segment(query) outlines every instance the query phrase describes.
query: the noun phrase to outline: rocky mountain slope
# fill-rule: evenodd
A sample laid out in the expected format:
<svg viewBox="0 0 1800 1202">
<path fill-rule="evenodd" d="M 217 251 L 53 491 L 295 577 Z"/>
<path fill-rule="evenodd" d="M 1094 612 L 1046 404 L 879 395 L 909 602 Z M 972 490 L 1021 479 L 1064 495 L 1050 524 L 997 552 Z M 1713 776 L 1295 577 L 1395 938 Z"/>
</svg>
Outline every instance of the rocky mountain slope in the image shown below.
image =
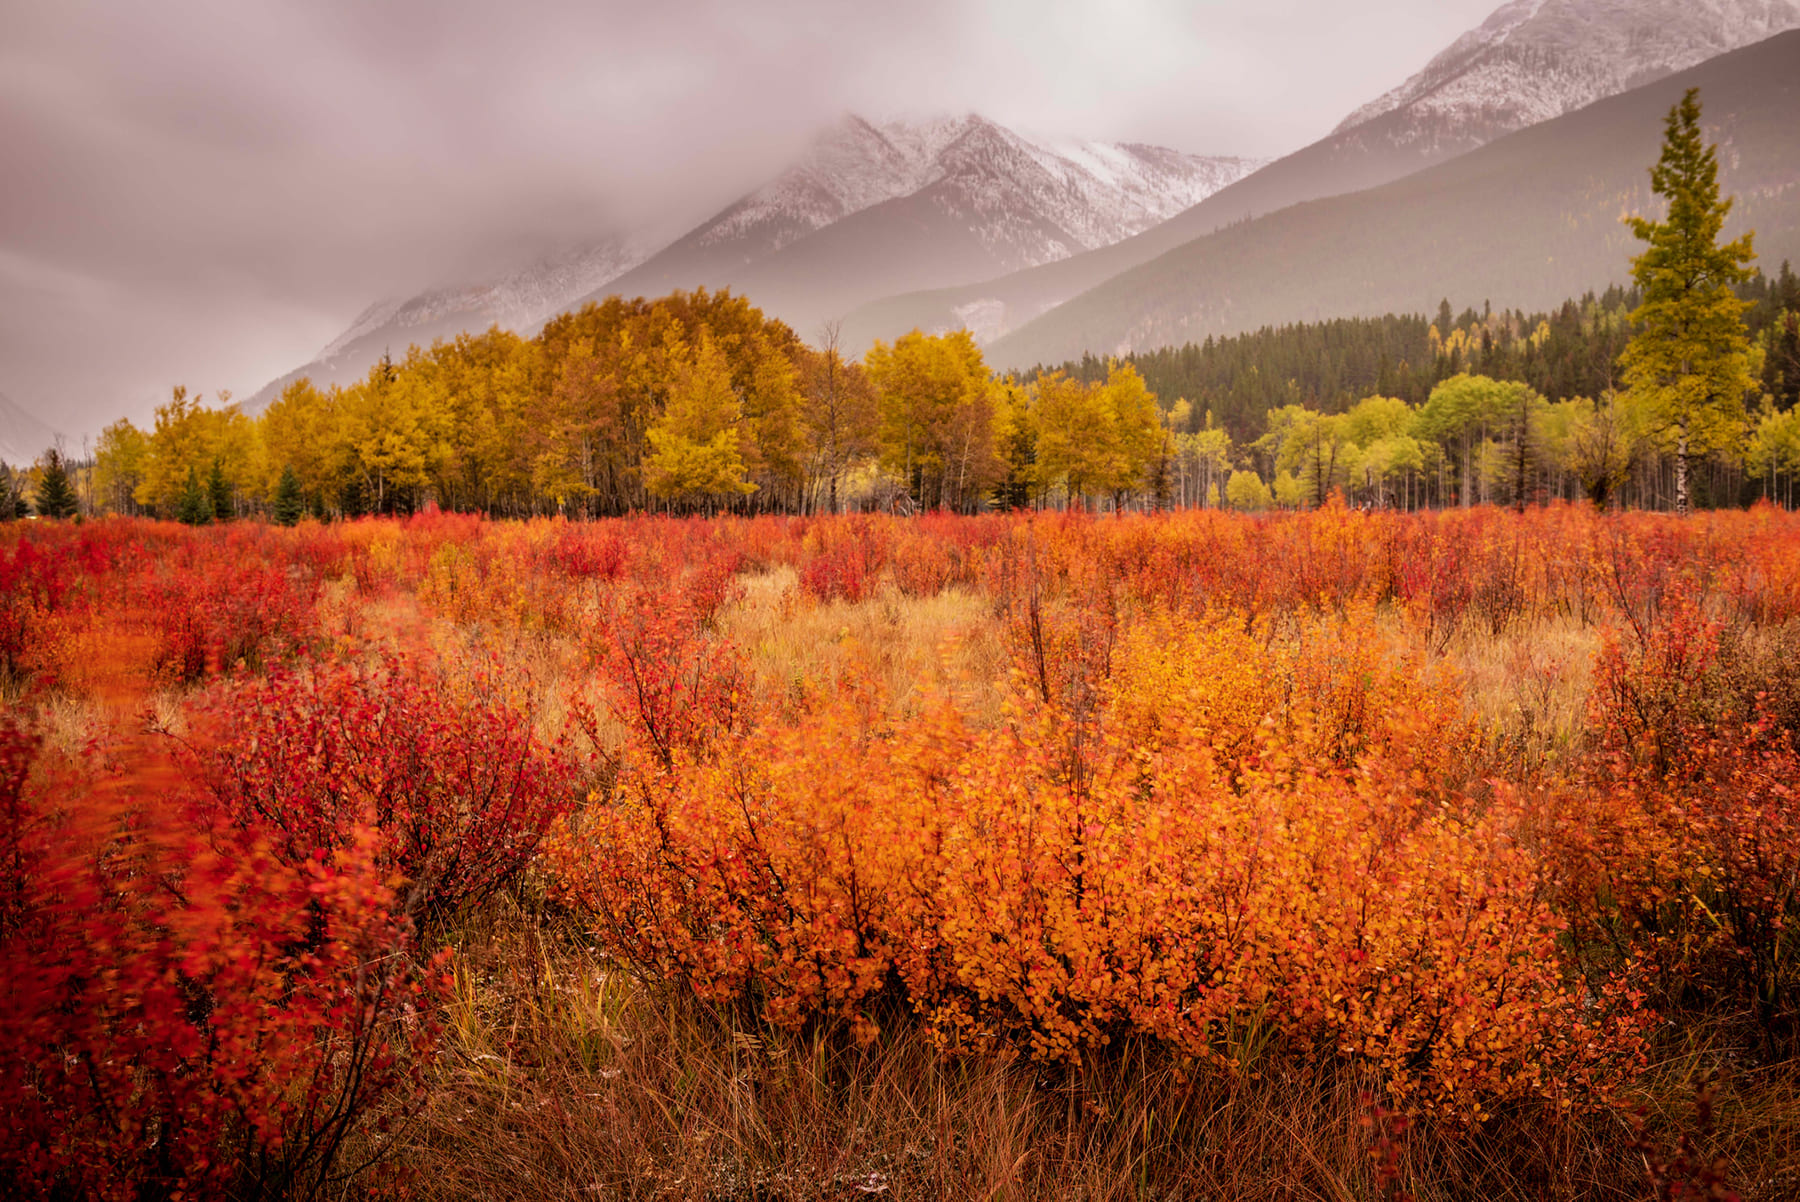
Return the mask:
<svg viewBox="0 0 1800 1202">
<path fill-rule="evenodd" d="M 498 279 L 437 287 L 411 297 L 378 301 L 360 313 L 351 326 L 318 353 L 314 359 L 264 386 L 243 404 L 246 412 L 260 412 L 291 382 L 305 376 L 321 388 L 331 384 L 346 385 L 360 378 L 386 353 L 399 359 L 410 345 L 428 345 L 437 338 L 452 338 L 459 333 L 483 331 L 494 325 L 513 330 L 531 329 L 645 258 L 647 249 L 625 237 L 612 237 L 541 259 Z"/>
<path fill-rule="evenodd" d="M 1475 29 L 1467 32 L 1408 81 L 1349 115 L 1333 133 L 1344 134 L 1392 112 L 1405 120 L 1386 124 L 1381 135 L 1393 141 L 1454 150 L 1473 148 L 1505 133 L 1536 124 L 1800 25 L 1800 0 L 1511 0 Z"/>
<path fill-rule="evenodd" d="M 13 467 L 23 467 L 32 464 L 43 452 L 54 444 L 55 434 L 50 427 L 26 411 L 4 393 L 0 393 L 0 462 Z"/>
<path fill-rule="evenodd" d="M 1454 43 L 1410 80 L 1348 117 L 1332 134 L 1218 191 L 1170 221 L 1103 249 L 964 287 L 885 298 L 852 314 L 845 322 L 844 342 L 857 349 L 917 326 L 933 331 L 966 325 L 985 341 L 1017 328 L 1069 299 L 1214 230 L 1306 201 L 1378 187 L 1485 144 L 1493 139 L 1790 28 L 1800 27 L 1800 0 L 1514 0 Z"/>
<path fill-rule="evenodd" d="M 1021 133 L 973 114 L 959 118 L 875 125 L 853 116 L 821 138 L 804 160 L 593 295 L 653 296 L 700 286 L 734 288 L 809 336 L 817 323 L 898 288 L 948 285 L 1055 260 L 1128 237 L 1163 221 L 1261 165 L 1252 160 L 1197 156 L 1152 146 L 1052 140 Z"/>
<path fill-rule="evenodd" d="M 611 294 L 657 296 L 676 289 L 735 287 L 809 336 L 818 322 L 885 293 L 981 278 L 1106 244 L 1153 226 L 1261 165 L 1255 160 L 1197 156 L 1152 146 L 1060 141 L 1029 136 L 973 116 L 879 125 L 851 116 L 820 136 L 802 159 L 662 250 L 619 236 L 523 267 L 502 279 L 445 287 L 372 305 L 312 361 L 270 383 L 245 403 L 251 413 L 265 407 L 291 381 L 305 375 L 321 386 L 359 380 L 385 352 L 400 357 L 408 346 L 494 326 L 530 333 L 558 312 Z"/>
<path fill-rule="evenodd" d="M 1455 306 L 1544 309 L 1586 290 L 1628 280 L 1630 257 L 1642 248 L 1619 219 L 1626 213 L 1661 213 L 1663 203 L 1649 192 L 1649 167 L 1657 160 L 1665 115 L 1687 86 L 1700 87 L 1707 137 L 1718 144 L 1721 188 L 1737 198 L 1725 236 L 1754 228 L 1759 258 L 1766 270 L 1789 258 L 1800 261 L 1800 49 L 1800 31 L 1793 31 L 1525 130 L 1386 186 L 1300 205 L 1193 240 L 1058 307 L 989 347 L 990 360 L 1009 368 L 1188 342 L 1288 322 L 1430 310 L 1446 295 Z"/>
</svg>

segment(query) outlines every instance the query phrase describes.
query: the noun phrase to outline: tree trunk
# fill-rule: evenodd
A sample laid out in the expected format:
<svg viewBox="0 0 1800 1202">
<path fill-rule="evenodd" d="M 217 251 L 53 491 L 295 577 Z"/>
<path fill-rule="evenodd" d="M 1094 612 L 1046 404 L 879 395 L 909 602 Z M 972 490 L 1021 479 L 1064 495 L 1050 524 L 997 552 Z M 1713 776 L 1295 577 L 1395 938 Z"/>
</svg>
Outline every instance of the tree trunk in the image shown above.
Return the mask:
<svg viewBox="0 0 1800 1202">
<path fill-rule="evenodd" d="M 1687 517 L 1689 510 L 1689 473 L 1688 428 L 1685 419 L 1679 427 L 1675 461 L 1675 509 L 1678 516 Z"/>
</svg>

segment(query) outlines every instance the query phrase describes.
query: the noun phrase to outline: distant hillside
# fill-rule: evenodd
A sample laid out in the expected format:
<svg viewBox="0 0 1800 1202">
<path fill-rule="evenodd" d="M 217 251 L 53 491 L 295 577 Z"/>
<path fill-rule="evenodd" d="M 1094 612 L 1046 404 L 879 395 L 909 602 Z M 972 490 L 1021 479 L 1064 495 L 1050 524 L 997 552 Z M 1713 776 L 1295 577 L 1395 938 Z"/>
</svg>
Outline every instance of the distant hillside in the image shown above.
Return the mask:
<svg viewBox="0 0 1800 1202">
<path fill-rule="evenodd" d="M 1646 170 L 1658 156 L 1664 116 L 1688 85 L 1701 87 L 1708 135 L 1719 141 L 1723 188 L 1739 197 L 1729 231 L 1755 227 L 1762 262 L 1800 257 L 1800 46 L 1794 31 L 1527 130 L 1389 185 L 1300 205 L 1208 235 L 1111 279 L 992 345 L 989 357 L 1000 366 L 1016 366 L 1174 344 L 1283 322 L 1420 310 L 1443 296 L 1524 309 L 1544 309 L 1590 287 L 1626 279 L 1637 244 L 1620 221 L 1622 213 L 1655 211 Z"/>
<path fill-rule="evenodd" d="M 844 344 L 857 349 L 916 327 L 935 331 L 966 326 L 985 342 L 1018 328 L 1079 293 L 1219 228 L 1310 200 L 1359 191 L 1393 181 L 1515 131 L 1800 24 L 1800 0 L 1513 0 L 1441 53 L 1423 71 L 1346 119 L 1330 136 L 1271 164 L 1135 238 L 1060 262 L 961 287 L 887 297 L 851 314 L 844 326 Z"/>
</svg>

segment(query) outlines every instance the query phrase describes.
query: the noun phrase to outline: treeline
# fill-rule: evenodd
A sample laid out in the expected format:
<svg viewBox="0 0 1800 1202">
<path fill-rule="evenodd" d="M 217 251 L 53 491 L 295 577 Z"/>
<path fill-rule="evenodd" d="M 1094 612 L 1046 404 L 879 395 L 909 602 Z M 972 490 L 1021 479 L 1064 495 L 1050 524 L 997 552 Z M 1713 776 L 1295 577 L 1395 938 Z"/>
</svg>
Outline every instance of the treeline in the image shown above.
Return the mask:
<svg viewBox="0 0 1800 1202">
<path fill-rule="evenodd" d="M 1167 433 L 1156 399 L 1128 367 L 1093 385 L 1056 377 L 1025 386 L 993 376 L 968 332 L 906 335 L 850 363 L 833 345 L 814 350 L 740 297 L 701 290 L 651 301 L 614 299 L 561 316 L 530 340 L 493 328 L 384 361 L 353 387 L 322 390 L 298 380 L 258 417 L 228 403 L 209 406 L 179 387 L 146 432 L 123 420 L 104 431 L 90 468 L 89 491 L 95 508 L 205 522 L 263 513 L 278 521 L 413 512 L 426 505 L 512 516 L 553 513 L 593 517 L 631 512 L 808 512 L 854 508 L 977 510 L 985 507 L 1099 499 L 1120 507 L 1150 492 Z"/>
<path fill-rule="evenodd" d="M 968 333 L 906 335 L 852 363 L 833 344 L 815 350 L 739 296 L 701 291 L 653 300 L 610 300 L 555 319 L 530 340 L 493 328 L 384 361 L 353 387 L 320 389 L 301 379 L 259 416 L 176 389 L 145 431 L 122 419 L 105 431 L 91 459 L 77 464 L 55 454 L 0 481 L 0 517 L 94 511 L 147 514 L 198 523 L 258 515 L 282 522 L 413 512 L 428 505 L 497 515 L 819 511 L 1010 507 L 1307 506 L 1338 490 L 1354 503 L 1405 508 L 1566 498 L 1661 508 L 1673 497 L 1669 445 L 1650 413 L 1611 386 L 1635 297 L 1619 290 L 1570 302 L 1553 315 L 1490 313 L 1321 322 L 1014 378 L 994 376 Z M 1722 506 L 1767 497 L 1791 506 L 1800 469 L 1800 282 L 1786 266 L 1773 282 L 1758 276 L 1745 291 L 1761 393 L 1694 465 L 1697 501 Z"/>
<path fill-rule="evenodd" d="M 1159 396 L 1193 398 L 1195 416 L 1207 411 L 1235 440 L 1250 441 L 1266 433 L 1269 413 L 1294 404 L 1338 415 L 1370 395 L 1393 397 L 1421 406 L 1438 384 L 1463 372 L 1523 382 L 1551 401 L 1601 396 L 1617 386 L 1617 362 L 1633 331 L 1629 316 L 1642 300 L 1637 289 L 1614 287 L 1599 295 L 1590 293 L 1547 314 L 1467 309 L 1457 316 L 1446 298 L 1434 317 L 1395 315 L 1301 323 L 1129 355 L 1125 359 Z M 1800 279 L 1785 262 L 1774 280 L 1759 272 L 1734 291 L 1748 303 L 1744 323 L 1753 342 L 1764 349 L 1762 388 L 1785 410 L 1800 400 Z M 1056 369 L 1083 381 L 1104 378 L 1108 363 L 1092 356 L 1028 373 L 1028 378 Z"/>
</svg>

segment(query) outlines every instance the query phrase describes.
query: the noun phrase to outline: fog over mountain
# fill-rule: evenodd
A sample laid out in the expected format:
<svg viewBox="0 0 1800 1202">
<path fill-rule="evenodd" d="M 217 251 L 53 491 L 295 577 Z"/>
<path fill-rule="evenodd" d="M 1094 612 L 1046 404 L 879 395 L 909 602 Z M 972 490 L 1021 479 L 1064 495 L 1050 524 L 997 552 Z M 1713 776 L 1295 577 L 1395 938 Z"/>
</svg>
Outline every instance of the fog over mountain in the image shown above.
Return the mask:
<svg viewBox="0 0 1800 1202">
<path fill-rule="evenodd" d="M 909 0 L 881 5 L 799 0 L 747 5 L 708 0 L 653 6 L 614 0 L 537 0 L 504 6 L 460 0 L 243 4 L 222 0 L 8 5 L 0 45 L 0 141 L 9 169 L 0 197 L 0 384 L 23 408 L 78 439 L 123 414 L 144 423 L 172 384 L 245 396 L 335 341 L 373 302 L 507 280 L 536 264 L 648 232 L 653 250 L 749 193 L 848 111 L 876 119 L 974 111 L 1003 127 L 1081 141 L 1162 146 L 1193 155 L 1271 157 L 1315 139 L 1484 17 L 1492 0 L 1394 0 L 1349 6 L 1324 0 L 1281 0 L 1257 6 L 1160 0 Z M 438 308 L 485 313 L 514 299 L 444 296 Z"/>
<path fill-rule="evenodd" d="M 824 132 L 792 166 L 654 253 L 649 237 L 614 237 L 537 260 L 496 279 L 436 287 L 409 298 L 374 303 L 314 358 L 267 384 L 246 400 L 247 411 L 261 411 L 290 382 L 305 376 L 318 386 L 351 383 L 387 355 L 493 325 L 527 334 L 564 309 L 611 295 L 656 296 L 678 289 L 733 288 L 806 335 L 871 299 L 909 287 L 952 285 L 1110 244 L 1161 222 L 1262 165 L 1252 158 L 1190 155 L 1163 147 L 1088 142 L 1023 134 L 971 113 L 960 117 L 876 123 L 851 115 Z"/>
</svg>

